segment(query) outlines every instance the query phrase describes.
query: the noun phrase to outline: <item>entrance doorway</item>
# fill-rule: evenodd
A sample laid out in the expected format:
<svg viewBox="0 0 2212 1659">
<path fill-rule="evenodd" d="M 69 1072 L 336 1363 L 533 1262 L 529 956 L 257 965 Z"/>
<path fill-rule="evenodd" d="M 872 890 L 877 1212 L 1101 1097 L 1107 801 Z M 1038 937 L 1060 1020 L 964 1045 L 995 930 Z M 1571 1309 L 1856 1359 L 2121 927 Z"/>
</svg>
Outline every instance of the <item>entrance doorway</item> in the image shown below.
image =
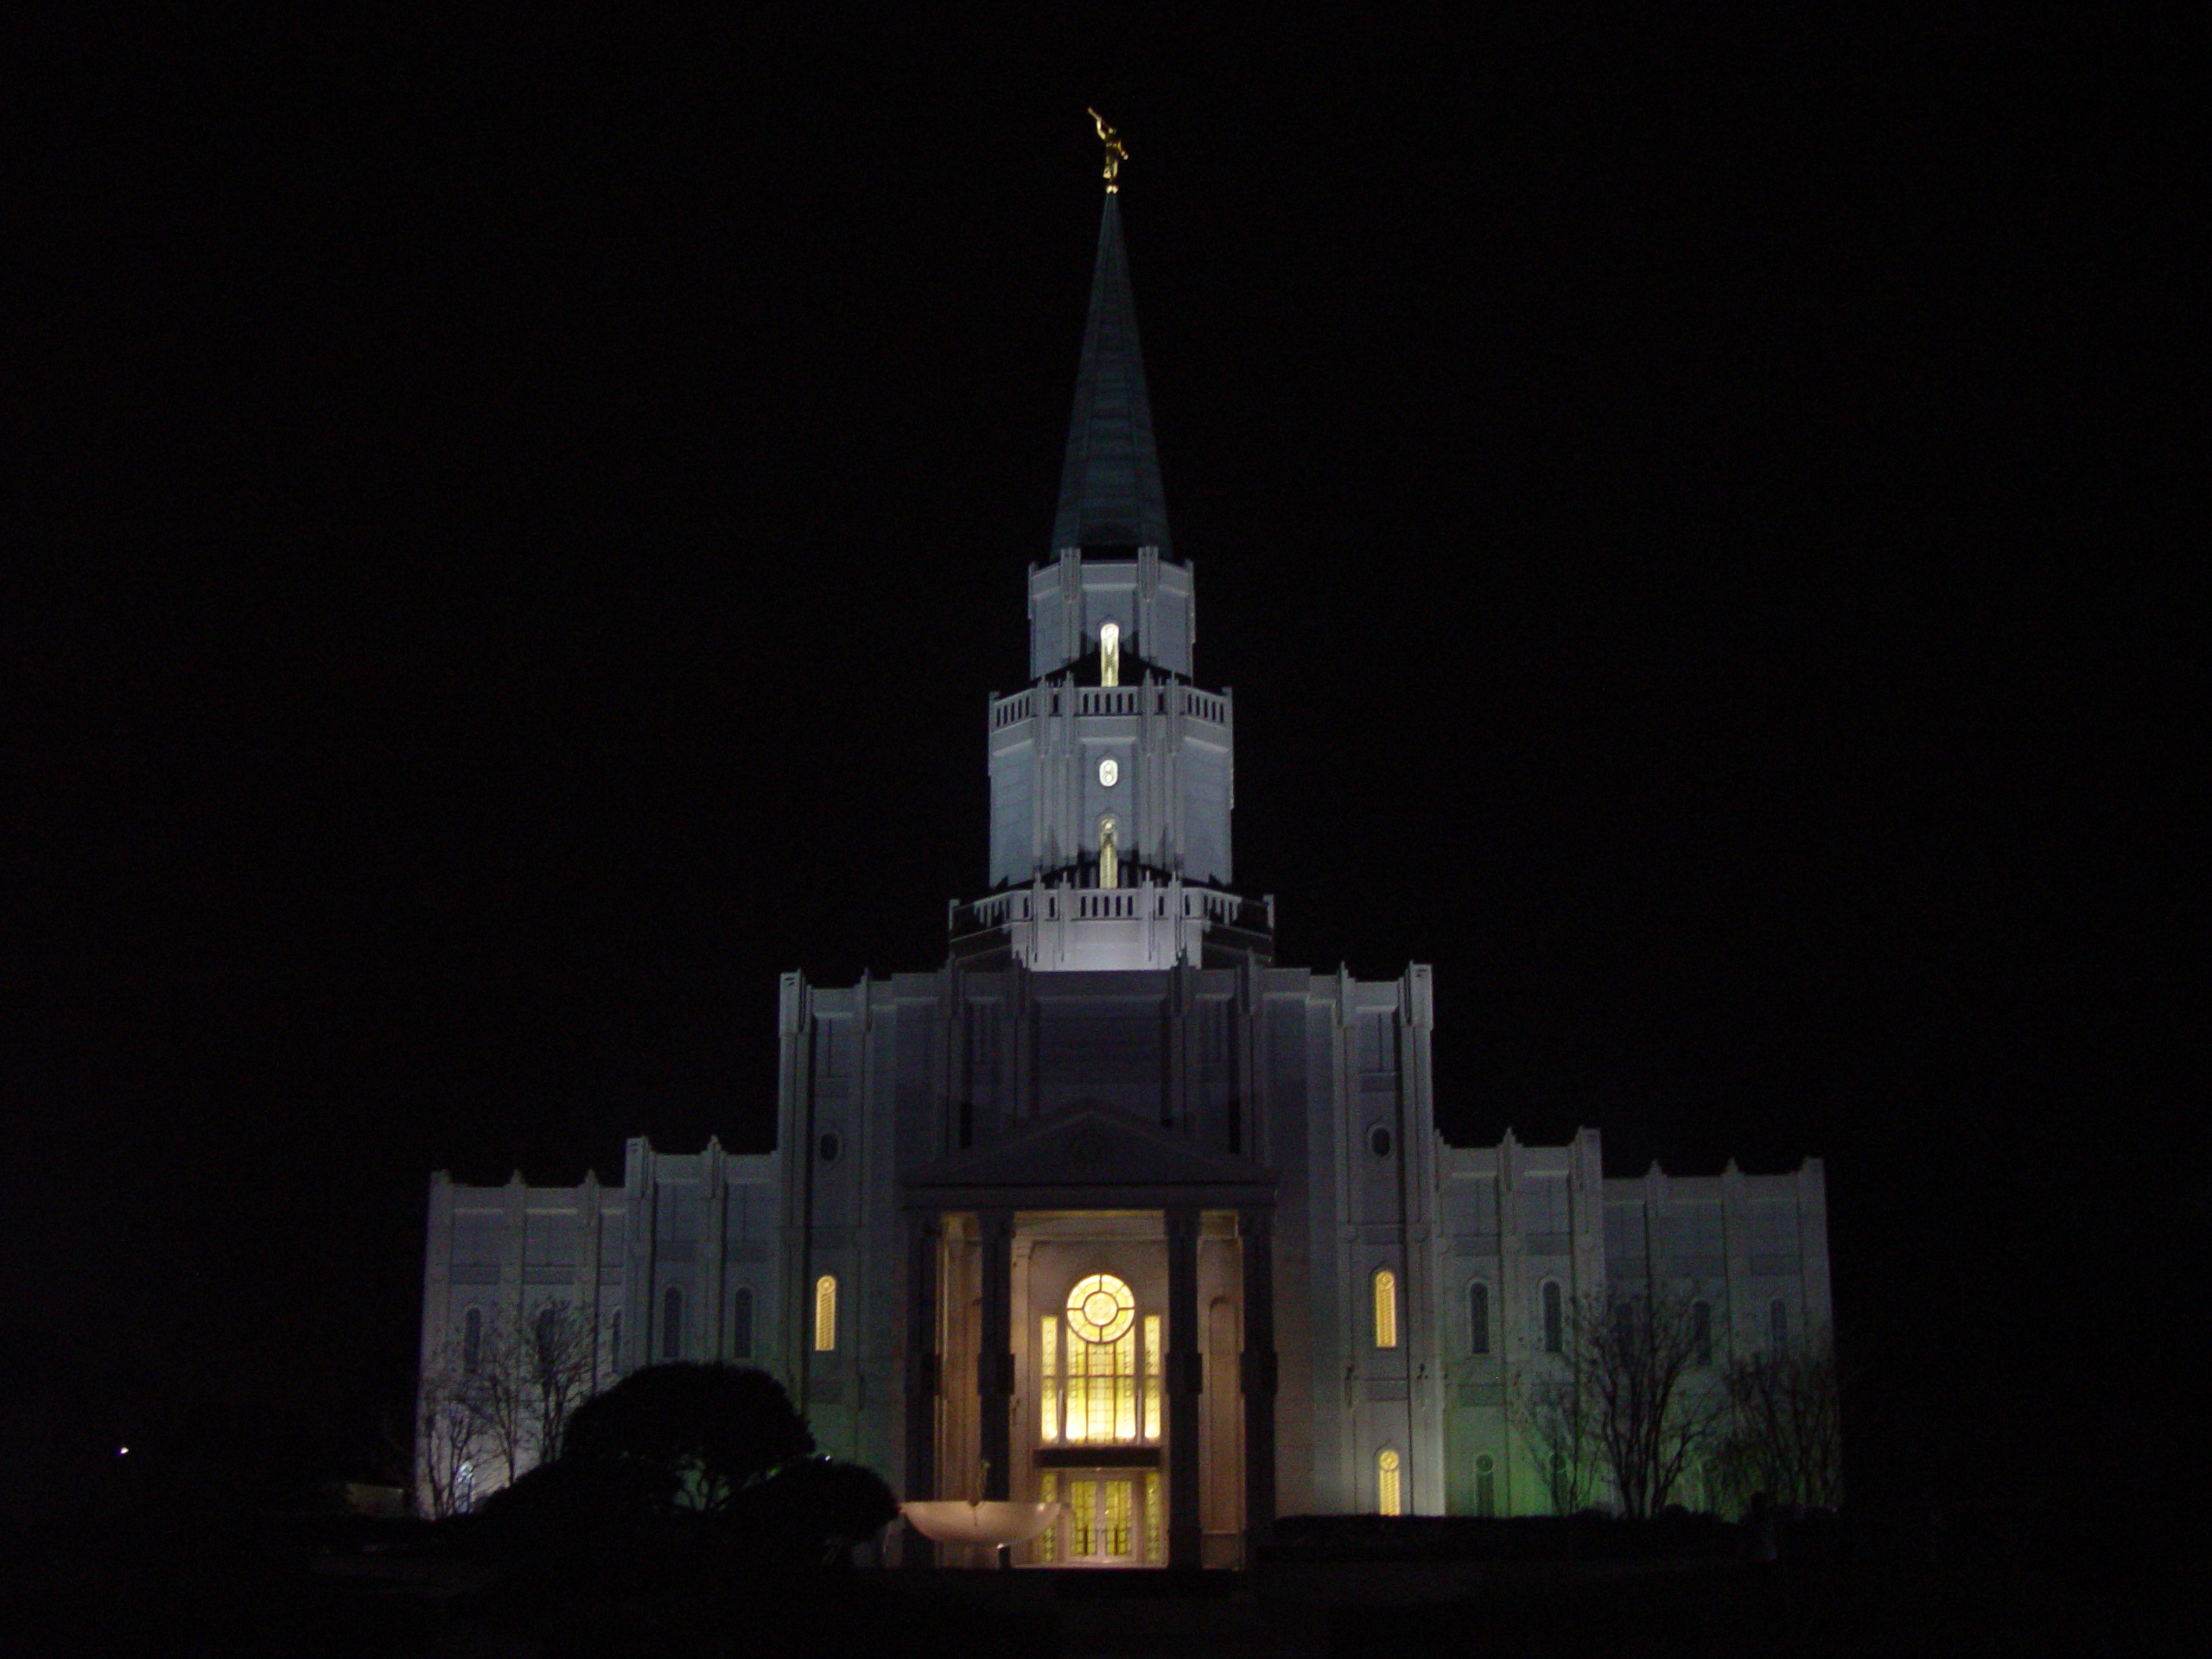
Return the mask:
<svg viewBox="0 0 2212 1659">
<path fill-rule="evenodd" d="M 1112 1468 L 1051 1470 L 1039 1474 L 1040 1497 L 1060 1499 L 1065 1506 L 1057 1524 L 1039 1540 L 1034 1554 L 1039 1564 L 1075 1567 L 1123 1567 L 1165 1565 L 1162 1479 L 1158 1471 Z"/>
</svg>

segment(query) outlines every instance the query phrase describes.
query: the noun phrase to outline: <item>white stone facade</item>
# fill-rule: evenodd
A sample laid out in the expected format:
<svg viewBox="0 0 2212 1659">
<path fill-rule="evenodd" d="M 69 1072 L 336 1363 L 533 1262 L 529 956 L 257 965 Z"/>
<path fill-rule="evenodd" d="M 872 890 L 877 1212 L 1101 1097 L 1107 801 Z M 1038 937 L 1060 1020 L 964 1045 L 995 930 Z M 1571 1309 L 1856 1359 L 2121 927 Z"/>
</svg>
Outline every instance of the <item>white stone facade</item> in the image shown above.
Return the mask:
<svg viewBox="0 0 2212 1659">
<path fill-rule="evenodd" d="M 1546 1347 L 1546 1300 L 1659 1281 L 1707 1305 L 1717 1336 L 1708 1379 L 1736 1352 L 1829 1322 L 1825 1192 L 1817 1160 L 1785 1176 L 1605 1178 L 1594 1129 L 1560 1147 L 1448 1147 L 1436 1134 L 1430 1039 L 1438 1014 L 1427 968 L 1377 982 L 1275 964 L 1272 904 L 1229 888 L 1234 721 L 1228 695 L 1192 683 L 1193 575 L 1154 545 L 1064 547 L 1028 576 L 1033 684 L 988 704 L 992 893 L 954 907 L 945 965 L 836 988 L 783 978 L 775 1152 L 671 1155 L 632 1140 L 620 1185 L 463 1187 L 434 1178 L 425 1268 L 424 1376 L 457 1353 L 470 1322 L 525 1321 L 557 1300 L 589 1322 L 599 1380 L 664 1357 L 752 1362 L 781 1379 L 828 1452 L 878 1468 L 904 1497 L 1058 1497 L 1075 1512 L 1030 1552 L 1036 1561 L 1234 1565 L 1278 1513 L 1543 1513 L 1553 1496 L 1513 1407 Z M 1151 513 L 1160 498 L 1147 413 L 1141 442 L 1076 442 L 1101 414 L 1078 404 L 1060 524 L 1106 522 L 1084 492 L 1118 490 Z M 1090 339 L 1135 340 L 1110 197 Z M 1141 364 L 1086 361 L 1081 386 L 1109 385 L 1142 408 Z M 1126 672 L 1102 686 L 1100 630 L 1112 623 Z M 1082 1337 L 1092 1307 L 1122 1306 L 1119 1336 Z M 1120 470 L 1093 486 L 1078 461 L 1097 453 Z M 1118 868 L 1101 859 L 1100 825 L 1111 819 Z"/>
</svg>

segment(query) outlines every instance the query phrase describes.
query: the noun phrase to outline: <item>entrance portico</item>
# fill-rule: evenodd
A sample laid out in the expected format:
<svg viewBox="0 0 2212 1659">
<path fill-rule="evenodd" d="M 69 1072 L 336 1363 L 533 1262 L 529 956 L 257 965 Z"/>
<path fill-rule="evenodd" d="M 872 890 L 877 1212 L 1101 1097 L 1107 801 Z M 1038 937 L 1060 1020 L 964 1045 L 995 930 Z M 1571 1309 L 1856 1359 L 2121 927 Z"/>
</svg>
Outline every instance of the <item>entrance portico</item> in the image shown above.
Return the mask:
<svg viewBox="0 0 2212 1659">
<path fill-rule="evenodd" d="M 1235 1566 L 1273 1520 L 1275 1452 L 1272 1173 L 1255 1165 L 1106 1109 L 1078 1107 L 981 1150 L 955 1154 L 915 1173 L 901 1188 L 907 1227 L 906 1375 L 908 1497 L 1056 1498 L 1071 1508 L 1060 1527 L 1030 1548 L 1029 1560 L 1072 1565 Z"/>
</svg>

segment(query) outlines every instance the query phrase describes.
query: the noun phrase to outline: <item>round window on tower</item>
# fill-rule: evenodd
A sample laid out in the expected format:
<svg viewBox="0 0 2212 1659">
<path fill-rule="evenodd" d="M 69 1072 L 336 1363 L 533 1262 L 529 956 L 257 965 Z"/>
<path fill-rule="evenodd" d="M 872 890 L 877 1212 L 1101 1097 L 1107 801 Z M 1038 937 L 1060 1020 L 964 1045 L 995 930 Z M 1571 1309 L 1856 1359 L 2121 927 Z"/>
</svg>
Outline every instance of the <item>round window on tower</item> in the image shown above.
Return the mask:
<svg viewBox="0 0 2212 1659">
<path fill-rule="evenodd" d="M 1103 787 L 1111 788 L 1117 785 L 1120 769 L 1117 760 L 1109 755 L 1099 761 L 1097 773 L 1099 783 Z"/>
</svg>

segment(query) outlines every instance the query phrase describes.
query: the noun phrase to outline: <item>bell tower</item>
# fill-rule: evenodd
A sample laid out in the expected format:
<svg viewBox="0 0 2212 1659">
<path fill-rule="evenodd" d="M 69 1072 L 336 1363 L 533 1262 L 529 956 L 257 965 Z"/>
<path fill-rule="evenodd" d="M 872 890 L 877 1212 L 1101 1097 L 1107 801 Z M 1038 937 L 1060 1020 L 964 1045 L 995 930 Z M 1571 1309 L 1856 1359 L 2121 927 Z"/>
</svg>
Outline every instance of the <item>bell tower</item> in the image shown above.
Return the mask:
<svg viewBox="0 0 2212 1659">
<path fill-rule="evenodd" d="M 1146 969 L 1272 959 L 1272 902 L 1243 899 L 1232 891 L 1233 702 L 1229 691 L 1204 690 L 1194 681 L 1194 569 L 1173 556 L 1119 212 L 1119 147 L 1109 139 L 1106 193 L 1050 556 L 1029 571 L 1030 687 L 990 701 L 988 734 L 991 797 L 988 897 L 952 908 L 953 956 L 978 963 L 1018 959 L 1034 969 Z"/>
</svg>

